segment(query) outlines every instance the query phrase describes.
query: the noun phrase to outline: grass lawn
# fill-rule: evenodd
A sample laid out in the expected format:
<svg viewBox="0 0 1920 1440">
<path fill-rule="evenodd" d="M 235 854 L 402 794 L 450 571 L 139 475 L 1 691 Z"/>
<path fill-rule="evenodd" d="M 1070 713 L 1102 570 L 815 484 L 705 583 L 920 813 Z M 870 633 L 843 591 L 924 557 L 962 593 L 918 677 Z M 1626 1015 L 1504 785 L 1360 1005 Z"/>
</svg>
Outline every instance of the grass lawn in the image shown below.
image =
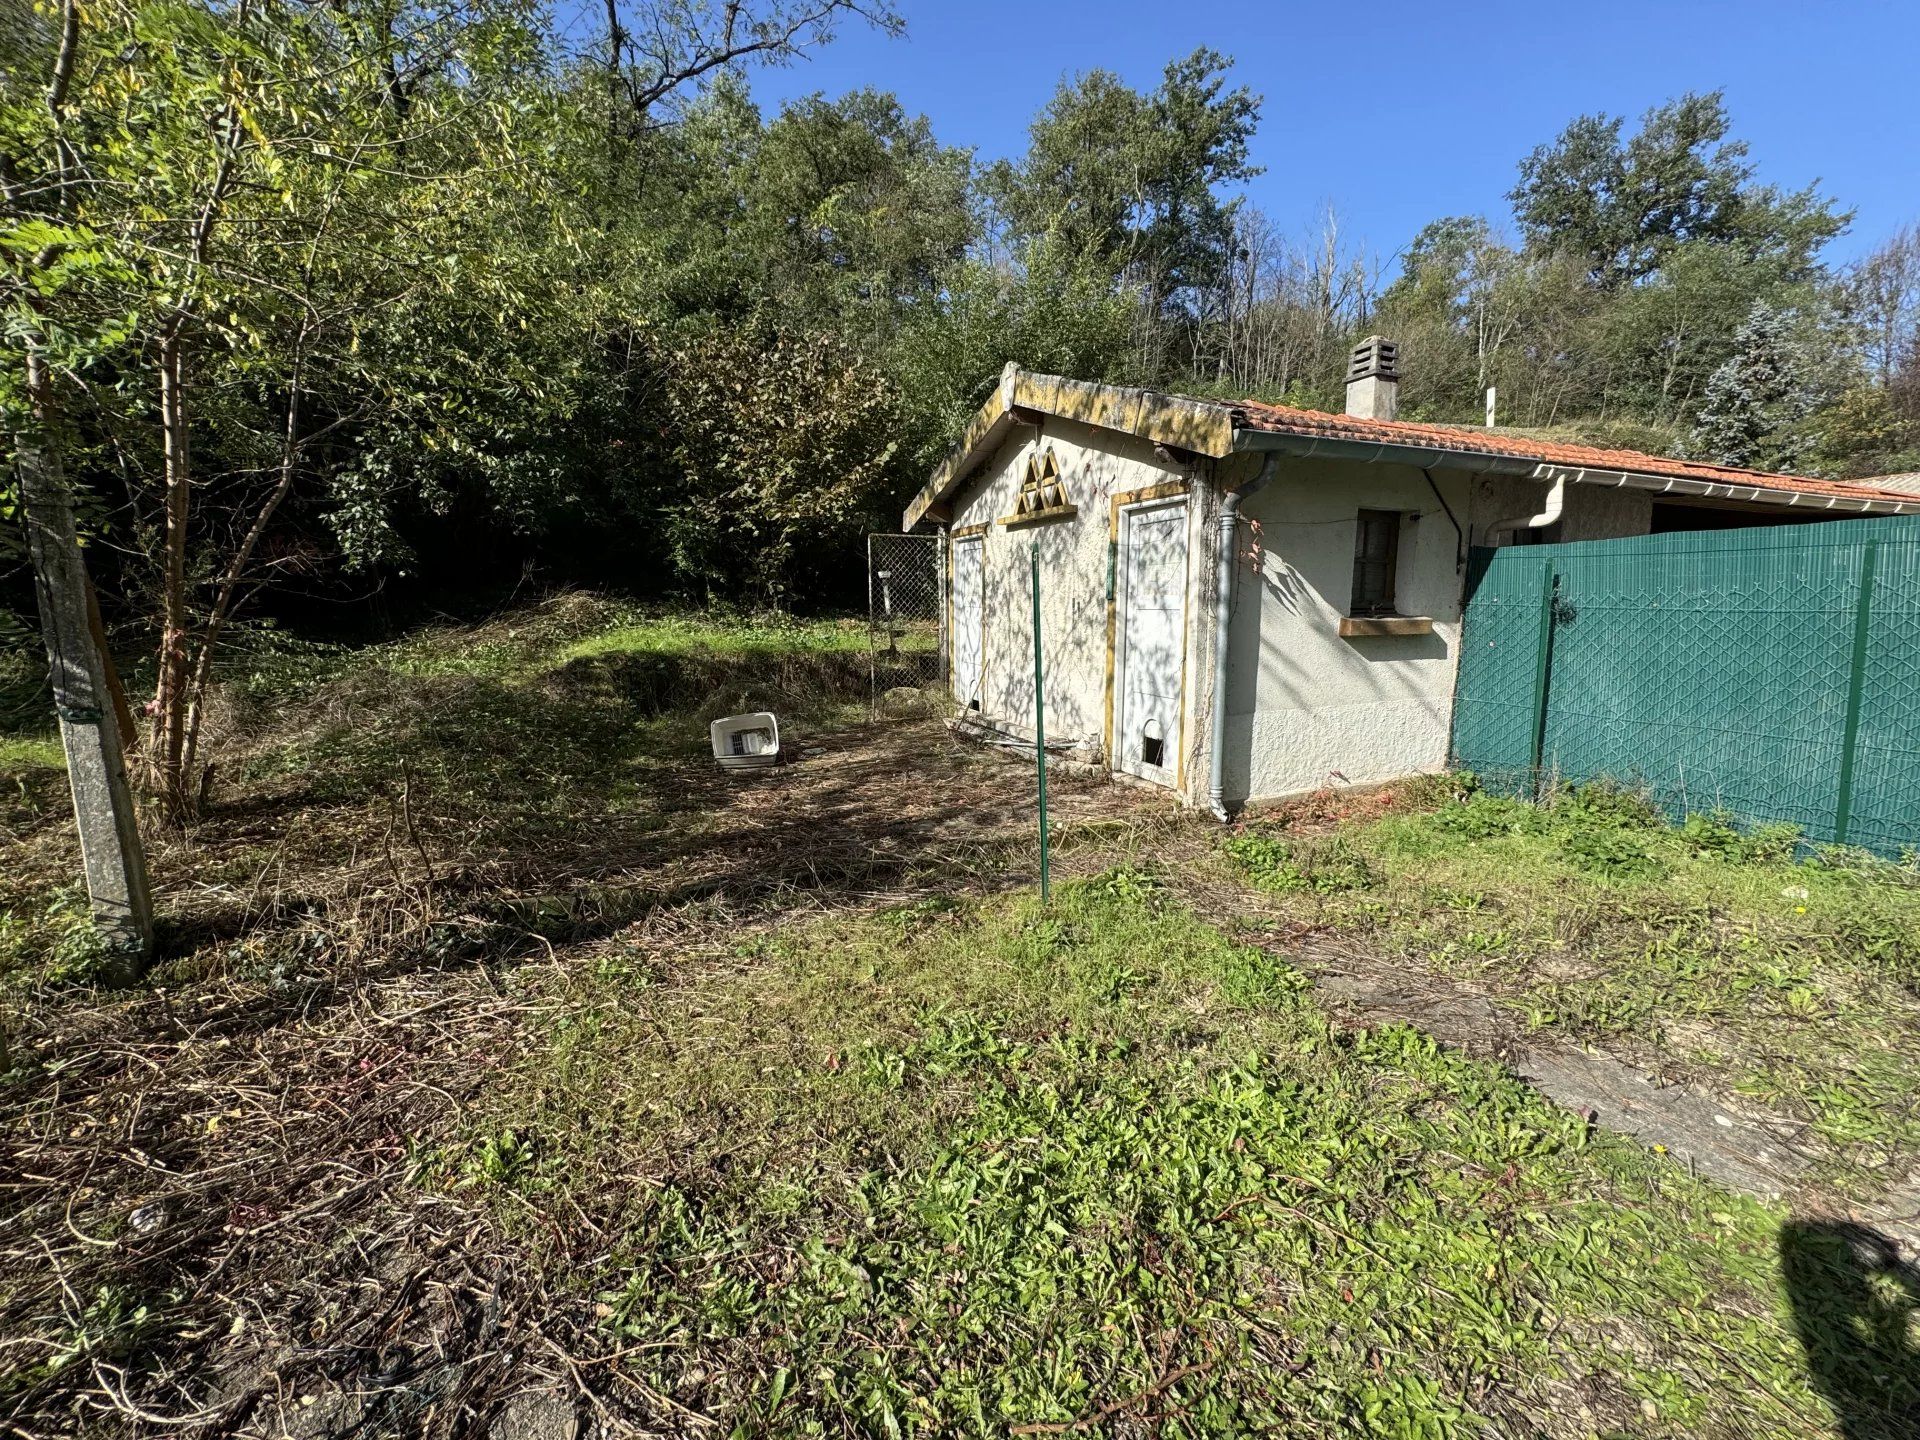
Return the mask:
<svg viewBox="0 0 1920 1440">
<path fill-rule="evenodd" d="M 0 1082 L 0 1415 L 27 1433 L 136 1428 L 201 1415 L 234 1432 L 479 1434 L 528 1394 L 611 1434 L 904 1435 L 1909 1436 L 1920 1385 L 1910 1326 L 1918 1287 L 1870 1232 L 1733 1194 L 1549 1104 L 1498 1066 L 1445 1051 L 1411 1027 L 1337 1024 L 1298 953 L 1303 936 L 1422 966 L 1490 992 L 1523 1024 L 1588 1039 L 1802 1115 L 1829 1143 L 1834 1184 L 1871 1191 L 1909 1156 L 1916 893 L 1911 870 L 1700 823 L 1675 831 L 1605 791 L 1535 810 L 1471 792 L 1325 827 L 1258 825 L 1230 838 L 1142 792 L 1061 776 L 1053 905 L 1033 895 L 1029 775 L 1020 758 L 953 741 L 927 721 L 868 726 L 864 629 L 660 619 L 580 596 L 358 652 L 262 637 L 217 697 L 213 807 L 196 829 L 153 837 L 168 951 L 141 991 L 94 990 L 58 770 L 32 745 L 5 752 L 0 844 L 0 1000 L 17 1064 Z M 706 717 L 766 704 L 805 739 L 801 763 L 740 782 L 703 758 Z"/>
<path fill-rule="evenodd" d="M 1125 866 L 1063 887 L 1049 910 L 1027 897 L 886 911 L 859 921 L 800 926 L 682 964 L 610 949 L 594 967 L 539 976 L 529 994 L 551 1017 L 490 1078 L 463 1140 L 417 1156 L 422 1182 L 483 1201 L 535 1246 L 555 1216 L 582 1213 L 610 1240 L 603 1260 L 571 1281 L 592 1291 L 606 1340 L 638 1385 L 753 1433 L 997 1434 L 1065 1431 L 1426 1435 L 1475 1434 L 1487 1420 L 1524 1434 L 1818 1434 L 1828 1418 L 1792 1320 L 1794 1302 L 1843 1327 L 1845 1246 L 1756 1203 L 1725 1194 L 1547 1104 L 1498 1068 L 1449 1055 L 1410 1027 L 1349 1034 L 1329 1025 L 1304 977 L 1267 951 L 1234 942 L 1176 902 L 1150 872 Z M 1866 1370 L 1901 1358 L 1892 1342 L 1847 1358 Z M 1780 1276 L 1784 1246 L 1802 1285 L 1792 1303 Z M 1920 1403 L 1905 1375 L 1891 1401 Z"/>
<path fill-rule="evenodd" d="M 1540 808 L 1471 790 L 1429 809 L 1347 826 L 1331 836 L 1292 842 L 1283 831 L 1255 829 L 1225 844 L 1229 860 L 1262 895 L 1264 910 L 1331 931 L 1347 943 L 1451 977 L 1495 998 L 1529 1028 L 1597 1043 L 1662 1074 L 1802 1120 L 1826 1150 L 1827 1179 L 1865 1195 L 1909 1179 L 1920 1159 L 1920 867 L 1833 849 L 1807 852 L 1784 830 L 1743 833 L 1706 815 L 1670 827 L 1631 796 L 1596 787 Z"/>
</svg>

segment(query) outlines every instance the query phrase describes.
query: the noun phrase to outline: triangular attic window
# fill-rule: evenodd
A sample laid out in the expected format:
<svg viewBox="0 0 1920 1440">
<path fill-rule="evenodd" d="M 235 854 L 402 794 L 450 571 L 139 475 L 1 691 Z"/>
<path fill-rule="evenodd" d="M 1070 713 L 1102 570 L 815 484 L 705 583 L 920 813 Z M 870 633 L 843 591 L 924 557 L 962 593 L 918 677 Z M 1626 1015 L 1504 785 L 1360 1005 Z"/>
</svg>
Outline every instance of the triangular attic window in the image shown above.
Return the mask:
<svg viewBox="0 0 1920 1440">
<path fill-rule="evenodd" d="M 1029 457 L 1015 512 L 1016 518 L 1065 507 L 1068 501 L 1054 451 L 1049 446 L 1041 455 Z"/>
</svg>

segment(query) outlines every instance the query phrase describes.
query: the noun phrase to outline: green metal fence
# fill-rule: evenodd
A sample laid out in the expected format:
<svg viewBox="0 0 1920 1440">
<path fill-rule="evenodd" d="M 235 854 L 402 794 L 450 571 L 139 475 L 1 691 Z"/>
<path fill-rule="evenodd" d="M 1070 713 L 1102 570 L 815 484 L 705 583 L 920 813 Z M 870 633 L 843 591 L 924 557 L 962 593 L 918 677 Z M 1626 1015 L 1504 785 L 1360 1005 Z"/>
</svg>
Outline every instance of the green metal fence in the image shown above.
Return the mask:
<svg viewBox="0 0 1920 1440">
<path fill-rule="evenodd" d="M 1538 787 L 1547 777 L 1577 781 L 1605 777 L 1647 786 L 1675 813 L 1721 809 L 1750 821 L 1791 821 L 1813 840 L 1843 842 L 1893 854 L 1920 842 L 1920 517 L 1901 517 L 1474 551 L 1453 723 L 1452 762 L 1507 788 Z"/>
</svg>

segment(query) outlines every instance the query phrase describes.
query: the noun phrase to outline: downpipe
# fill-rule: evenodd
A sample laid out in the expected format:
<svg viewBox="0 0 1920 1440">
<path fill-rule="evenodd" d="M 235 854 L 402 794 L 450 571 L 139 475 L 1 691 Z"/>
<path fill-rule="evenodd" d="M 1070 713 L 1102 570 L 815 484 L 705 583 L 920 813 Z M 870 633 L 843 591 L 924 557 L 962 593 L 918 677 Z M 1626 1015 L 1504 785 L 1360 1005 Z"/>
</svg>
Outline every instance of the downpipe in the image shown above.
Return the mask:
<svg viewBox="0 0 1920 1440">
<path fill-rule="evenodd" d="M 1227 674 L 1235 540 L 1241 500 L 1264 486 L 1271 479 L 1279 452 L 1269 452 L 1255 478 L 1224 496 L 1217 524 L 1217 559 L 1212 711 L 1210 721 L 1208 809 L 1215 819 L 1224 822 L 1229 818 L 1224 801 L 1224 741 L 1227 713 Z"/>
<path fill-rule="evenodd" d="M 1486 534 L 1488 543 L 1497 545 L 1500 534 L 1521 530 L 1546 528 L 1560 520 L 1564 511 L 1567 486 L 1566 477 L 1555 478 L 1548 492 L 1541 510 L 1536 513 L 1496 521 L 1487 527 Z"/>
</svg>

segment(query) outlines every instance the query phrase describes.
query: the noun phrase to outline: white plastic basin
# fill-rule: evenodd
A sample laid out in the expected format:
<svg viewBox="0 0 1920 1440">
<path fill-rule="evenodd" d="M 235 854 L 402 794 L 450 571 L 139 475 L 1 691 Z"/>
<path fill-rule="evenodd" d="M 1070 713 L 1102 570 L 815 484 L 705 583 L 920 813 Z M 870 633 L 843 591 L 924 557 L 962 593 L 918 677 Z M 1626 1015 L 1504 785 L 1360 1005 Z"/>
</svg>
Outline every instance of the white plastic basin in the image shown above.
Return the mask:
<svg viewBox="0 0 1920 1440">
<path fill-rule="evenodd" d="M 756 712 L 723 718 L 711 723 L 710 732 L 713 754 L 723 769 L 747 769 L 770 767 L 779 761 L 780 741 L 777 718 L 770 712 Z"/>
</svg>

